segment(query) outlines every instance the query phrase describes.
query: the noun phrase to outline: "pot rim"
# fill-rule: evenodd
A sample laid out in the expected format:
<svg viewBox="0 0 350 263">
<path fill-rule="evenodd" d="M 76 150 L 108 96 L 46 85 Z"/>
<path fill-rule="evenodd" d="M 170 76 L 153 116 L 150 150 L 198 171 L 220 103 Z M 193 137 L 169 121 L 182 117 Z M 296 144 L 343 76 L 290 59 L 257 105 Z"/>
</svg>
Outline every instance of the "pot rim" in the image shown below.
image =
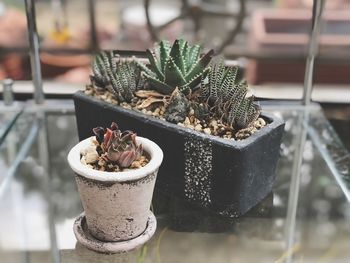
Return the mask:
<svg viewBox="0 0 350 263">
<path fill-rule="evenodd" d="M 138 180 L 154 172 L 158 169 L 162 162 L 163 158 L 163 152 L 157 144 L 150 140 L 146 138 L 137 136 L 136 139 L 137 143 L 141 143 L 144 149 L 150 156 L 150 160 L 148 164 L 143 167 L 126 171 L 120 172 L 113 172 L 99 171 L 91 168 L 81 163 L 80 158 L 80 150 L 90 144 L 91 140 L 94 136 L 88 138 L 83 140 L 77 144 L 72 148 L 68 154 L 67 159 L 70 166 L 74 172 L 80 175 L 93 180 L 108 182 L 120 182 L 133 181 Z"/>
</svg>

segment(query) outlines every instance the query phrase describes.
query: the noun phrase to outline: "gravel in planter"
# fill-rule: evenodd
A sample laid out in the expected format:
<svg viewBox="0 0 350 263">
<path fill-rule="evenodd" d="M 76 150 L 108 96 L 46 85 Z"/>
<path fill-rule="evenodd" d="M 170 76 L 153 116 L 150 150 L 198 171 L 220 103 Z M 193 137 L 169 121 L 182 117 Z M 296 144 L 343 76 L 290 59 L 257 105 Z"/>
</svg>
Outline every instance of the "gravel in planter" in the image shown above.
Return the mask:
<svg viewBox="0 0 350 263">
<path fill-rule="evenodd" d="M 177 125 L 210 135 L 212 135 L 227 139 L 242 140 L 247 138 L 262 128 L 267 124 L 265 120 L 260 117 L 255 121 L 249 127 L 237 130 L 235 130 L 221 120 L 214 117 L 207 120 L 200 120 L 195 117 L 195 111 L 191 106 L 187 115 L 183 121 L 177 123 Z M 131 103 L 124 102 L 120 103 L 110 91 L 97 89 L 91 85 L 87 85 L 84 92 L 85 94 L 124 108 L 127 109 L 131 109 L 162 120 L 166 121 L 165 116 L 165 98 L 164 102 L 156 101 L 155 104 L 145 108 L 140 107 L 149 98 L 135 97 Z M 151 94 L 162 96 L 162 95 L 154 91 L 150 91 Z"/>
</svg>

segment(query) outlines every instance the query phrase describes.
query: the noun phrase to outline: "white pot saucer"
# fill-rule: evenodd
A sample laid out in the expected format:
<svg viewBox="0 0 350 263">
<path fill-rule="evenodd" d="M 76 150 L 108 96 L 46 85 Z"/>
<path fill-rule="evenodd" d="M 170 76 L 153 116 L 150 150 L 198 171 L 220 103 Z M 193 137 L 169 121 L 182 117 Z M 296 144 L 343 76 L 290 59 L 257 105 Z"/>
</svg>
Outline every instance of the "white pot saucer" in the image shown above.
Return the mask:
<svg viewBox="0 0 350 263">
<path fill-rule="evenodd" d="M 86 220 L 84 212 L 77 217 L 74 223 L 73 229 L 76 237 L 79 242 L 86 247 L 97 252 L 109 254 L 126 252 L 135 249 L 139 247 L 148 241 L 154 234 L 156 230 L 157 222 L 154 214 L 150 211 L 148 219 L 147 226 L 144 232 L 138 236 L 133 239 L 128 240 L 124 241 L 112 242 L 105 242 L 97 239 L 90 234 L 87 228 Z"/>
</svg>

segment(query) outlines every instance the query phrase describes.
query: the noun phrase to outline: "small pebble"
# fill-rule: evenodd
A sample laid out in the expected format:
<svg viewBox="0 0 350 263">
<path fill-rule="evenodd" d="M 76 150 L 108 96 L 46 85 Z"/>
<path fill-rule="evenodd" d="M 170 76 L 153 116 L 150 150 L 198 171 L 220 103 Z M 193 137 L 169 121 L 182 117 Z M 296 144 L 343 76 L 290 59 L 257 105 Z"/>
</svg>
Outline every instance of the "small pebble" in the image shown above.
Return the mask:
<svg viewBox="0 0 350 263">
<path fill-rule="evenodd" d="M 87 165 L 86 161 L 85 160 L 85 156 L 83 156 L 80 161 L 81 161 L 82 164 Z"/>
<path fill-rule="evenodd" d="M 102 159 L 100 159 L 98 163 L 99 166 L 105 166 L 106 164 L 106 162 Z"/>
<path fill-rule="evenodd" d="M 187 126 L 191 124 L 191 123 L 188 117 L 186 117 L 184 123 L 185 126 Z"/>
<path fill-rule="evenodd" d="M 95 163 L 98 159 L 99 156 L 97 152 L 95 151 L 93 152 L 88 152 L 85 156 L 85 160 L 87 164 Z"/>
<path fill-rule="evenodd" d="M 140 168 L 141 166 L 141 165 L 139 161 L 135 161 L 131 164 L 130 168 Z"/>
<path fill-rule="evenodd" d="M 199 124 L 198 123 L 195 127 L 195 130 L 198 131 L 202 131 L 202 126 Z"/>
<path fill-rule="evenodd" d="M 89 89 L 87 90 L 85 90 L 85 94 L 90 95 L 94 94 L 93 93 L 93 90 Z"/>
<path fill-rule="evenodd" d="M 131 106 L 129 105 L 123 105 L 122 107 L 127 109 L 131 109 Z"/>
<path fill-rule="evenodd" d="M 262 126 L 266 126 L 266 123 L 264 119 L 262 118 L 258 118 L 258 120 Z"/>
<path fill-rule="evenodd" d="M 211 135 L 211 131 L 210 128 L 207 128 L 203 129 L 204 133 L 209 134 L 207 135 Z"/>
<path fill-rule="evenodd" d="M 84 156 L 88 154 L 90 152 L 94 152 L 96 147 L 93 145 L 88 145 L 90 146 L 85 147 L 87 148 L 81 149 L 80 154 Z"/>
<path fill-rule="evenodd" d="M 212 120 L 210 123 L 210 126 L 215 127 L 217 127 L 218 124 L 216 120 Z"/>
</svg>

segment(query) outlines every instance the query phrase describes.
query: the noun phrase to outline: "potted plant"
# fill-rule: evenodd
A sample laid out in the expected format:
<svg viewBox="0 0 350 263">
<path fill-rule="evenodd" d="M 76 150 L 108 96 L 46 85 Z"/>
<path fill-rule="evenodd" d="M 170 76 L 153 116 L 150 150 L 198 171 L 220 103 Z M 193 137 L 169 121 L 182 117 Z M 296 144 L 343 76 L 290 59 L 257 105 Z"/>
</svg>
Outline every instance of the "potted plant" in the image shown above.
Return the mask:
<svg viewBox="0 0 350 263">
<path fill-rule="evenodd" d="M 253 84 L 270 83 L 274 82 L 293 83 L 302 83 L 304 79 L 305 69 L 305 59 L 297 59 L 304 57 L 307 50 L 311 28 L 311 18 L 312 14 L 311 10 L 285 9 L 264 9 L 254 11 L 252 15 L 248 41 L 249 49 L 255 54 L 273 54 L 274 58 L 268 59 L 268 57 L 251 59 L 248 64 L 246 74 L 248 81 Z M 335 53 L 340 57 L 345 57 L 350 52 L 350 35 L 348 29 L 350 26 L 350 17 L 346 11 L 327 10 L 323 16 L 322 34 L 320 34 L 319 45 L 320 53 L 326 57 L 332 57 Z M 315 83 L 348 84 L 349 62 L 328 59 L 315 65 Z M 276 60 L 278 54 L 281 58 Z M 329 72 L 334 72 L 334 74 L 329 74 Z"/>
<path fill-rule="evenodd" d="M 68 161 L 70 166 L 75 173 L 75 177 L 84 210 L 84 213 L 77 218 L 74 225 L 74 232 L 79 242 L 93 250 L 106 253 L 111 253 L 131 250 L 141 245 L 151 238 L 156 228 L 156 219 L 150 210 L 150 206 L 158 169 L 163 159 L 163 152 L 154 142 L 142 137 L 137 137 L 135 133 L 129 131 L 121 132 L 114 122 L 111 127 L 106 129 L 99 127 L 93 129 L 95 136 L 87 138 L 73 147 L 68 154 Z"/>
<path fill-rule="evenodd" d="M 226 67 L 223 59 L 212 59 L 212 50 L 202 56 L 199 44 L 192 46 L 184 40 L 177 40 L 171 45 L 166 41 L 158 42 L 153 50 L 147 50 L 149 64 L 144 64 L 134 59 L 120 57 L 112 52 L 102 52 L 95 57 L 92 67 L 91 85 L 87 85 L 86 91 L 75 93 L 74 98 L 79 137 L 86 138 L 94 125 L 105 125 L 116 117 L 120 124 L 130 127 L 140 135 L 150 138 L 167 151 L 157 181 L 156 188 L 224 216 L 235 217 L 242 215 L 261 201 L 271 192 L 274 180 L 274 174 L 279 154 L 279 148 L 283 132 L 284 123 L 275 117 L 262 114 L 260 106 L 256 103 L 253 96 L 248 95 L 248 84 L 243 80 L 238 80 L 238 67 Z"/>
</svg>

